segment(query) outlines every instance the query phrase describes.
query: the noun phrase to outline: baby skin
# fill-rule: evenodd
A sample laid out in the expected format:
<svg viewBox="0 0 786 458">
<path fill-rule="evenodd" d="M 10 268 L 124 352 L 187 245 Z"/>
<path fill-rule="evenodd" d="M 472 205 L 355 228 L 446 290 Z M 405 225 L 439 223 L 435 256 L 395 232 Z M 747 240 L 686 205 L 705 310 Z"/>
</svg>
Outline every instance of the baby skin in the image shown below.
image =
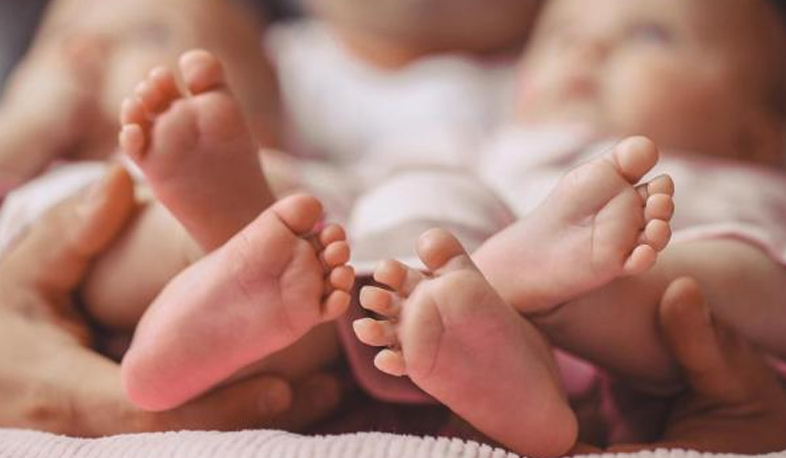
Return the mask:
<svg viewBox="0 0 786 458">
<path fill-rule="evenodd" d="M 558 456 L 570 449 L 576 440 L 577 422 L 558 381 L 558 375 L 547 342 L 533 326 L 501 299 L 474 264 L 456 238 L 441 229 L 432 229 L 419 238 L 418 254 L 430 271 L 421 273 L 393 261 L 384 261 L 376 271 L 373 278 L 387 288 L 367 287 L 360 292 L 363 307 L 380 315 L 383 319 L 364 318 L 353 323 L 359 340 L 369 345 L 389 347 L 376 355 L 375 364 L 382 372 L 397 376 L 407 375 L 416 384 L 484 433 L 512 449 L 535 457 Z"/>
<path fill-rule="evenodd" d="M 562 392 L 549 346 L 533 325 L 499 295 L 453 236 L 439 229 L 428 231 L 419 240 L 418 254 L 429 271 L 423 274 L 393 261 L 384 261 L 377 269 L 373 278 L 384 286 L 363 288 L 360 300 L 363 307 L 379 315 L 380 319 L 366 318 L 354 322 L 355 332 L 361 341 L 371 346 L 388 347 L 378 353 L 374 363 L 380 371 L 397 376 L 408 375 L 413 382 L 486 434 L 518 453 L 530 456 L 559 456 L 574 446 L 577 434 L 576 420 Z M 536 244 L 529 248 L 554 265 L 549 268 L 513 269 L 514 281 L 526 277 L 525 282 L 559 285 L 550 296 L 542 295 L 544 304 L 557 303 L 567 295 L 577 294 L 610 281 L 620 275 L 635 274 L 650 268 L 670 237 L 669 223 L 672 210 L 670 178 L 664 176 L 639 186 L 638 181 L 656 164 L 658 155 L 651 143 L 642 139 L 630 139 L 607 154 L 568 173 L 542 205 L 531 216 L 509 230 L 518 232 L 526 225 L 526 234 L 517 233 L 521 244 Z"/>
<path fill-rule="evenodd" d="M 205 51 L 191 51 L 180 59 L 180 70 L 187 94 L 179 89 L 174 74 L 166 68 L 155 69 L 122 106 L 120 143 L 125 153 L 141 167 L 155 193 L 209 255 L 174 278 L 150 306 L 137 327 L 131 347 L 122 361 L 122 382 L 129 397 L 137 406 L 150 410 L 166 410 L 182 404 L 230 377 L 238 370 L 294 343 L 315 325 L 335 318 L 345 311 L 354 278 L 344 231 L 334 224 L 320 228 L 322 206 L 313 196 L 295 195 L 276 202 L 267 188 L 257 157 L 257 147 L 243 121 L 239 105 L 227 86 L 219 60 Z"/>
<path fill-rule="evenodd" d="M 650 181 L 641 183 L 642 178 L 658 163 L 659 153 L 653 142 L 643 137 L 631 137 L 619 143 L 607 153 L 568 172 L 547 197 L 532 213 L 489 239 L 472 255 L 480 268 L 504 298 L 520 311 L 530 314 L 547 313 L 560 304 L 606 284 L 620 277 L 638 275 L 650 269 L 656 262 L 657 254 L 666 247 L 671 237 L 670 221 L 674 212 L 673 195 L 675 186 L 668 175 L 659 176 Z"/>
</svg>

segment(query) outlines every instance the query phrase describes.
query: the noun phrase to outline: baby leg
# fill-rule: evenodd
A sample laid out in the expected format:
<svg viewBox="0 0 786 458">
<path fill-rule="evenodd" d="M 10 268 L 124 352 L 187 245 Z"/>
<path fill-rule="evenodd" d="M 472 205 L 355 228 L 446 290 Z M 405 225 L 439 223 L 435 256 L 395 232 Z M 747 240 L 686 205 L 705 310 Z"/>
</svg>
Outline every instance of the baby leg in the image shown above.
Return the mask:
<svg viewBox="0 0 786 458">
<path fill-rule="evenodd" d="M 181 271 L 201 256 L 201 250 L 181 225 L 164 206 L 156 201 L 138 209 L 137 214 L 111 247 L 95 261 L 80 291 L 84 307 L 92 319 L 112 335 L 132 333 L 147 308 L 167 283 Z"/>
<path fill-rule="evenodd" d="M 484 433 L 521 454 L 532 456 L 558 456 L 570 449 L 576 440 L 577 430 L 576 420 L 561 390 L 549 346 L 536 329 L 501 299 L 478 270 L 457 240 L 445 231 L 432 229 L 421 237 L 418 252 L 430 272 L 422 274 L 393 261 L 382 263 L 375 273 L 375 279 L 391 290 L 367 286 L 360 294 L 363 307 L 382 315 L 382 320 L 364 319 L 355 322 L 355 331 L 360 340 L 370 345 L 389 347 L 378 354 L 374 364 L 381 370 L 392 375 L 407 375 L 419 386 Z"/>
<path fill-rule="evenodd" d="M 654 265 L 658 252 L 667 246 L 671 233 L 669 224 L 673 211 L 673 184 L 668 176 L 659 177 L 649 182 L 638 184 L 642 178 L 658 161 L 658 152 L 650 140 L 638 137 L 623 141 L 607 154 L 578 167 L 564 176 L 551 193 L 532 213 L 490 239 L 473 254 L 473 258 L 492 284 L 506 301 L 521 311 L 529 313 L 547 311 L 558 304 L 605 284 L 618 277 L 642 273 Z"/>
</svg>

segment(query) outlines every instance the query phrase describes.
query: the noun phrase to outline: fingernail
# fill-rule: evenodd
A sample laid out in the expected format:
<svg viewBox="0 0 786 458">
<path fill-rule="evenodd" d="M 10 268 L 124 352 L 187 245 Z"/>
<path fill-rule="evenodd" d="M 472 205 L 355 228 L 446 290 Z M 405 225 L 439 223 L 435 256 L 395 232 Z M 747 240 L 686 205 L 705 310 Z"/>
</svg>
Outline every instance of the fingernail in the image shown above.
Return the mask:
<svg viewBox="0 0 786 458">
<path fill-rule="evenodd" d="M 275 383 L 267 386 L 263 393 L 261 395 L 258 400 L 258 407 L 263 415 L 280 413 L 288 409 L 291 402 L 291 391 L 285 383 Z"/>
</svg>

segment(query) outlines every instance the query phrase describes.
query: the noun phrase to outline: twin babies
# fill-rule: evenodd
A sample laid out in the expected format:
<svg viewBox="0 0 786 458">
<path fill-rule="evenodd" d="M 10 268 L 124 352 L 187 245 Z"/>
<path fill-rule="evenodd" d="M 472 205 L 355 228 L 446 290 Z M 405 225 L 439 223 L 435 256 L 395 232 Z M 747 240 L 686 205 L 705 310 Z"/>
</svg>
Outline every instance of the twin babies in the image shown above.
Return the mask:
<svg viewBox="0 0 786 458">
<path fill-rule="evenodd" d="M 358 340 L 381 349 L 373 363 L 384 373 L 404 376 L 487 435 L 520 454 L 557 457 L 576 443 L 578 426 L 563 389 L 550 344 L 567 349 L 617 373 L 641 389 L 670 395 L 682 382 L 653 325 L 654 310 L 667 285 L 680 276 L 691 275 L 704 284 L 718 315 L 737 325 L 742 334 L 774 355 L 786 356 L 786 343 L 781 336 L 784 260 L 767 249 L 781 241 L 771 205 L 760 204 L 746 221 L 772 237 L 753 243 L 742 225 L 715 230 L 733 214 L 705 210 L 720 184 L 710 181 L 700 195 L 685 196 L 685 206 L 697 213 L 683 223 L 675 218 L 674 178 L 700 179 L 702 172 L 737 174 L 741 179 L 783 181 L 772 169 L 781 165 L 786 57 L 780 54 L 786 30 L 770 2 L 739 0 L 600 0 L 589 16 L 582 0 L 553 0 L 546 5 L 522 60 L 516 121 L 499 133 L 503 147 L 488 152 L 511 162 L 499 194 L 515 209 L 519 220 L 492 236 L 470 255 L 451 232 L 433 228 L 418 238 L 417 252 L 426 269 L 417 270 L 392 260 L 381 262 L 373 274 L 377 285 L 362 288 L 359 302 L 374 315 L 353 323 Z M 320 353 L 316 331 L 347 312 L 355 279 L 347 236 L 339 225 L 325 224 L 320 200 L 304 193 L 278 199 L 268 184 L 258 153 L 258 134 L 216 54 L 201 49 L 181 55 L 176 72 L 169 65 L 151 70 L 122 102 L 119 140 L 123 153 L 138 166 L 157 199 L 96 268 L 95 278 L 115 277 L 165 286 L 148 307 L 130 315 L 142 315 L 122 364 L 123 383 L 130 398 L 141 407 L 159 411 L 182 404 L 247 368 L 297 374 L 303 361 L 264 358 L 278 351 L 301 347 Z M 543 165 L 521 168 L 516 146 L 536 137 L 560 151 L 542 159 L 562 175 L 542 202 L 525 206 L 516 186 L 545 171 Z M 89 307 L 95 316 L 123 315 L 109 288 L 96 286 Z M 668 247 L 672 230 L 704 229 Z M 180 267 L 177 276 L 156 273 L 159 265 Z M 751 191 L 750 202 L 783 201 Z M 633 136 L 607 147 L 602 139 Z M 681 154 L 661 156 L 656 145 Z M 132 303 L 146 300 L 141 292 L 132 292 Z M 563 140 L 578 125 L 583 133 Z M 747 162 L 740 173 L 733 161 Z M 756 272 L 732 282 L 742 272 Z"/>
</svg>

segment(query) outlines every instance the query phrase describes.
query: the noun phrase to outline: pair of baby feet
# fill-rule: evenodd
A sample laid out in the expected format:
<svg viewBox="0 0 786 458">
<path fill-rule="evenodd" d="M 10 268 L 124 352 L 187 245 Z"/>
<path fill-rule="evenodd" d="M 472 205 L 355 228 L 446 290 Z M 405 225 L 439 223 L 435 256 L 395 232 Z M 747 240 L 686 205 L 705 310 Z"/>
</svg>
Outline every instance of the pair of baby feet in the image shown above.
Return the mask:
<svg viewBox="0 0 786 458">
<path fill-rule="evenodd" d="M 381 286 L 364 287 L 359 298 L 362 306 L 378 316 L 355 321 L 355 333 L 363 343 L 383 348 L 373 361 L 379 370 L 395 376 L 407 375 L 423 389 L 480 430 L 514 450 L 532 456 L 554 456 L 563 454 L 576 442 L 576 420 L 563 395 L 548 345 L 529 321 L 518 314 L 522 312 L 545 314 L 563 301 L 589 291 L 623 275 L 641 274 L 654 264 L 658 253 L 669 243 L 673 185 L 669 177 L 663 176 L 638 184 L 658 161 L 658 152 L 652 143 L 642 138 L 631 138 L 615 146 L 610 152 L 575 169 L 565 175 L 547 199 L 531 215 L 492 238 L 474 255 L 491 268 L 479 269 L 454 236 L 437 228 L 420 236 L 418 254 L 428 270 L 422 273 L 394 261 L 385 261 L 375 270 L 374 278 Z"/>
<path fill-rule="evenodd" d="M 164 67 L 152 70 L 149 75 L 122 104 L 120 147 L 142 170 L 159 201 L 165 205 L 209 255 L 174 278 L 149 307 L 137 327 L 133 341 L 122 362 L 121 375 L 125 390 L 135 404 L 150 411 L 174 408 L 230 377 L 238 370 L 295 342 L 317 324 L 334 319 L 346 311 L 354 278 L 345 232 L 339 225 L 322 225 L 322 206 L 316 198 L 301 194 L 276 201 L 267 186 L 259 161 L 257 144 L 245 123 L 239 104 L 228 88 L 222 66 L 213 55 L 203 50 L 183 54 L 178 67 L 185 88 L 181 89 L 174 72 Z"/>
<path fill-rule="evenodd" d="M 313 197 L 301 195 L 275 202 L 266 186 L 253 141 L 216 58 L 202 50 L 184 54 L 179 67 L 187 92 L 180 89 L 171 70 L 156 68 L 123 105 L 120 145 L 145 173 L 156 194 L 205 249 L 215 251 L 172 281 L 140 321 L 133 345 L 123 361 L 123 382 L 134 402 L 148 409 L 167 409 L 190 399 L 242 367 L 294 342 L 315 324 L 338 317 L 347 307 L 353 278 L 345 235 L 338 225 L 317 230 L 322 208 Z M 425 274 L 388 260 L 376 270 L 375 279 L 384 286 L 363 289 L 360 303 L 383 318 L 359 320 L 354 326 L 360 341 L 384 348 L 375 360 L 380 371 L 405 376 L 484 431 L 512 448 L 543 456 L 561 452 L 555 444 L 573 443 L 576 423 L 560 389 L 548 345 L 530 323 L 520 317 L 514 307 L 527 309 L 526 293 L 502 294 L 487 280 L 454 237 L 438 229 L 422 235 L 418 251 L 428 270 Z M 516 240 L 510 247 L 525 245 L 539 248 L 503 265 L 513 275 L 529 262 L 549 262 L 549 271 L 525 271 L 542 284 L 540 311 L 622 275 L 643 272 L 669 240 L 673 185 L 665 176 L 643 184 L 637 184 L 657 162 L 658 152 L 648 140 L 632 139 L 566 175 L 546 201 L 530 217 L 503 232 L 500 240 Z M 543 425 L 561 424 L 550 430 Z"/>
</svg>

